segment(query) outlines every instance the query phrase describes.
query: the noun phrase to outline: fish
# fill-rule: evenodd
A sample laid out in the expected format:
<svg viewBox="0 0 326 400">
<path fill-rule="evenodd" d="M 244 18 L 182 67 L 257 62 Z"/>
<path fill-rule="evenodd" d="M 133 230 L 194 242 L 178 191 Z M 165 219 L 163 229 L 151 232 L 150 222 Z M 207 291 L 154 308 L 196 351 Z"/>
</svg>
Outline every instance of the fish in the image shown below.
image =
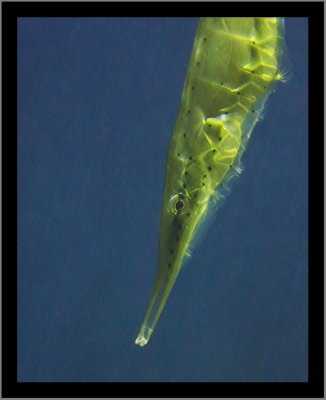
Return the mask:
<svg viewBox="0 0 326 400">
<path fill-rule="evenodd" d="M 167 154 L 162 212 L 161 217 L 157 272 L 152 293 L 145 316 L 135 343 L 142 347 L 148 343 L 181 269 L 191 252 L 192 243 L 212 204 L 217 208 L 225 190 L 233 178 L 242 172 L 241 157 L 255 125 L 260 118 L 267 99 L 274 90 L 274 84 L 278 81 L 286 81 L 286 74 L 281 67 L 281 59 L 284 52 L 284 18 L 276 17 L 246 17 L 240 18 L 207 17 L 200 19 L 185 79 L 180 106 Z"/>
</svg>

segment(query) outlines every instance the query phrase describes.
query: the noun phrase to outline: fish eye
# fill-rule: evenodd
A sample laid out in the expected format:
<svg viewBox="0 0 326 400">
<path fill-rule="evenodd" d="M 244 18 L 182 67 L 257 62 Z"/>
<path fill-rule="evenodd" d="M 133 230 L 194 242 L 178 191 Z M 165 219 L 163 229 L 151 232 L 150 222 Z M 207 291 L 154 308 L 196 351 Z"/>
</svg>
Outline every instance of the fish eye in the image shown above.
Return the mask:
<svg viewBox="0 0 326 400">
<path fill-rule="evenodd" d="M 188 205 L 188 201 L 186 197 L 183 193 L 179 193 L 177 194 L 172 196 L 170 200 L 170 209 L 172 213 L 178 215 L 178 214 L 182 214 L 187 211 Z"/>
<path fill-rule="evenodd" d="M 182 199 L 181 199 L 177 201 L 175 205 L 175 209 L 178 211 L 182 210 L 183 206 L 184 208 L 184 203 Z"/>
</svg>

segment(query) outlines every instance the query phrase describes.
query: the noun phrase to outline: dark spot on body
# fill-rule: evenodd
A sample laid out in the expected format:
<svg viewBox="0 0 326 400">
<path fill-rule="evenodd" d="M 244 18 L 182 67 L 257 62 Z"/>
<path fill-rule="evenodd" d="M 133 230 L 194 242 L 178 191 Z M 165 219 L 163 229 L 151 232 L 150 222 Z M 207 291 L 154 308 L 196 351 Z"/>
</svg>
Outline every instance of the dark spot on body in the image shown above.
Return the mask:
<svg viewBox="0 0 326 400">
<path fill-rule="evenodd" d="M 182 135 L 185 137 L 186 137 L 186 134 Z"/>
<path fill-rule="evenodd" d="M 221 141 L 222 139 L 222 137 L 218 137 L 220 138 L 217 140 Z"/>
<path fill-rule="evenodd" d="M 187 214 L 188 217 L 191 215 L 189 211 Z"/>
<path fill-rule="evenodd" d="M 212 152 L 215 153 L 216 151 L 216 149 L 213 149 Z"/>
<path fill-rule="evenodd" d="M 205 186 L 205 182 L 202 182 L 202 186 Z"/>
<path fill-rule="evenodd" d="M 203 176 L 205 180 L 206 176 L 206 175 L 204 174 Z"/>
<path fill-rule="evenodd" d="M 200 64 L 200 62 L 197 62 L 197 66 L 201 65 Z"/>
<path fill-rule="evenodd" d="M 185 176 L 188 176 L 188 172 L 186 170 L 185 172 Z"/>
<path fill-rule="evenodd" d="M 222 81 L 221 83 L 222 87 L 224 84 Z"/>
<path fill-rule="evenodd" d="M 192 86 L 191 90 L 194 90 L 194 86 Z"/>
<path fill-rule="evenodd" d="M 184 183 L 183 188 L 186 189 L 186 184 L 185 185 Z"/>
<path fill-rule="evenodd" d="M 178 153 L 177 156 L 180 157 L 180 153 Z"/>
<path fill-rule="evenodd" d="M 192 156 L 189 156 L 189 160 L 192 160 Z"/>
<path fill-rule="evenodd" d="M 204 42 L 205 41 L 208 39 L 204 38 Z"/>
<path fill-rule="evenodd" d="M 208 169 L 210 171 L 213 169 L 209 166 Z"/>
<path fill-rule="evenodd" d="M 240 95 L 240 91 L 239 92 L 238 90 L 237 95 Z"/>
<path fill-rule="evenodd" d="M 254 74 L 254 70 L 252 70 L 251 73 Z"/>
<path fill-rule="evenodd" d="M 190 114 L 190 112 L 192 111 L 188 110 L 188 114 Z"/>
</svg>

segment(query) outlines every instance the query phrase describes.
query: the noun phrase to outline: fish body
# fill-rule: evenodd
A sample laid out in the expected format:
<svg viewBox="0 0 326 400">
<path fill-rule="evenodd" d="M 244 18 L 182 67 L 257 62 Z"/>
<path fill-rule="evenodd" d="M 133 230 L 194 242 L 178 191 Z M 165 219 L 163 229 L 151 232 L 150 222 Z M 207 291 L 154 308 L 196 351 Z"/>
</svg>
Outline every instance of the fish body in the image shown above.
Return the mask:
<svg viewBox="0 0 326 400">
<path fill-rule="evenodd" d="M 155 327 L 184 261 L 190 252 L 190 244 L 212 201 L 219 202 L 218 195 L 234 175 L 241 173 L 240 159 L 253 128 L 258 120 L 266 100 L 270 94 L 273 83 L 282 79 L 283 75 L 280 71 L 280 59 L 283 47 L 283 18 L 201 18 L 199 24 L 185 80 L 180 107 L 167 155 L 163 204 L 161 219 L 158 265 L 153 291 L 143 323 L 135 343 L 144 346 L 148 341 Z"/>
</svg>

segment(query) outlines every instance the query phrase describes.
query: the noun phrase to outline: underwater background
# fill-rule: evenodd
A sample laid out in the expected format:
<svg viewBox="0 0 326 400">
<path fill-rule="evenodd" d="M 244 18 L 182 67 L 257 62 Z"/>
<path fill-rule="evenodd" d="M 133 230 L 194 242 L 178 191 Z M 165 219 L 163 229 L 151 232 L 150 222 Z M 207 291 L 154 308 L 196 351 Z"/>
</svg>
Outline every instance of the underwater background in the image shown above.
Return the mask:
<svg viewBox="0 0 326 400">
<path fill-rule="evenodd" d="M 20 18 L 18 24 L 18 381 L 95 381 L 99 382 L 178 381 L 201 381 L 234 382 L 239 381 L 298 382 L 308 380 L 307 255 L 308 75 L 308 21 L 304 18 L 285 18 L 286 40 L 293 75 L 286 84 L 279 84 L 267 104 L 263 121 L 256 125 L 242 159 L 244 171 L 236 181 L 223 206 L 219 208 L 202 241 L 180 273 L 149 344 L 143 348 L 134 344 L 150 298 L 156 267 L 166 154 L 179 107 L 185 75 L 198 23 L 196 18 Z"/>
</svg>

